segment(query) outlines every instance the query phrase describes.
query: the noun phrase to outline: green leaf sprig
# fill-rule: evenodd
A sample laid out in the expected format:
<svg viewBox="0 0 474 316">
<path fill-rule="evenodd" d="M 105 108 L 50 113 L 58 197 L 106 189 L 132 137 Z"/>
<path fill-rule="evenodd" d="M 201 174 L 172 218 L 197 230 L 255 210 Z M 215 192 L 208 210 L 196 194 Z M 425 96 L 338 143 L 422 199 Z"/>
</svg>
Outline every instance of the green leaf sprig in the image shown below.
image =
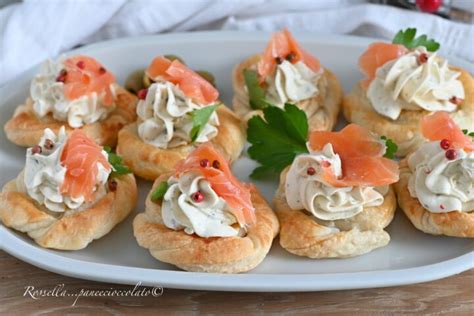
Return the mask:
<svg viewBox="0 0 474 316">
<path fill-rule="evenodd" d="M 396 153 L 398 149 L 398 145 L 391 139 L 390 139 L 385 136 L 381 136 L 380 138 L 385 142 L 386 147 L 386 151 L 384 155 L 385 158 L 393 159 L 395 157 L 395 153 Z"/>
<path fill-rule="evenodd" d="M 113 171 L 112 170 L 111 176 L 115 176 L 127 174 L 132 172 L 132 170 L 125 165 L 123 163 L 123 158 L 115 153 L 114 154 L 109 146 L 104 146 L 103 149 L 107 152 L 108 156 L 108 160 L 111 165 L 112 165 Z"/>
<path fill-rule="evenodd" d="M 169 185 L 167 181 L 162 181 L 155 190 L 151 193 L 151 197 L 150 197 L 153 202 L 156 202 L 163 198 L 167 191 L 169 187 Z"/>
<path fill-rule="evenodd" d="M 265 90 L 260 86 L 257 71 L 250 69 L 244 69 L 243 72 L 245 83 L 247 87 L 249 98 L 249 103 L 253 110 L 261 110 L 269 106 L 269 102 L 266 101 L 265 96 Z"/>
<path fill-rule="evenodd" d="M 260 178 L 266 175 L 280 173 L 287 166 L 291 164 L 297 154 L 308 153 L 306 145 L 308 130 L 308 124 L 306 114 L 295 105 L 286 103 L 284 110 L 274 106 L 270 106 L 263 109 L 264 119 L 260 116 L 254 116 L 248 121 L 247 140 L 252 144 L 248 150 L 249 157 L 262 164 L 252 172 L 251 177 L 256 178 Z"/>
<path fill-rule="evenodd" d="M 427 35 L 422 35 L 415 38 L 416 32 L 417 32 L 416 28 L 407 28 L 405 31 L 401 30 L 397 33 L 392 42 L 394 44 L 400 44 L 404 46 L 409 49 L 415 48 L 421 46 L 425 47 L 429 52 L 434 52 L 438 50 L 441 44 L 432 39 L 428 39 Z"/>
<path fill-rule="evenodd" d="M 194 110 L 191 113 L 192 118 L 193 126 L 190 132 L 190 137 L 192 142 L 195 142 L 202 130 L 209 120 L 212 114 L 216 109 L 218 106 L 218 104 L 214 104 L 216 105 L 207 106 L 203 108 Z"/>
<path fill-rule="evenodd" d="M 474 132 L 469 132 L 469 130 L 465 129 L 462 130 L 462 131 L 465 135 L 469 136 L 474 139 Z"/>
</svg>

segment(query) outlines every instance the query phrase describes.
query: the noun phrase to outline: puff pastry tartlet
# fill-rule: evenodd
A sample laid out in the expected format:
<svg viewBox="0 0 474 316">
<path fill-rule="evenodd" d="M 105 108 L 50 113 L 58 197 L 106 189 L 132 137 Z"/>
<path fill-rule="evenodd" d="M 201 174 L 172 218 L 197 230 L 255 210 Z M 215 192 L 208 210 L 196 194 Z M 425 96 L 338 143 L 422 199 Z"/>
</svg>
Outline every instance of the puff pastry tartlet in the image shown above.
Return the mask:
<svg viewBox="0 0 474 316">
<path fill-rule="evenodd" d="M 225 159 L 209 142 L 200 146 L 187 158 L 179 163 L 173 173 L 161 175 L 156 181 L 146 201 L 146 210 L 134 219 L 134 234 L 140 246 L 149 249 L 152 256 L 161 261 L 172 264 L 182 269 L 190 271 L 226 273 L 236 273 L 248 271 L 258 265 L 264 258 L 270 249 L 273 239 L 278 234 L 279 225 L 275 214 L 255 187 L 241 183 L 233 176 Z"/>
<path fill-rule="evenodd" d="M 111 153 L 106 152 L 81 130 L 75 130 L 67 136 L 65 128 L 61 128 L 57 136 L 51 129 L 46 129 L 38 145 L 28 149 L 25 168 L 16 179 L 7 183 L 0 194 L 0 219 L 4 225 L 28 234 L 38 244 L 43 247 L 64 250 L 76 250 L 84 248 L 91 242 L 107 234 L 132 211 L 137 198 L 137 188 L 133 174 L 125 174 L 125 167 L 117 164 L 120 159 L 115 156 L 114 162 L 109 162 Z"/>
<path fill-rule="evenodd" d="M 405 42 L 397 40 L 411 34 L 414 38 L 415 29 L 409 29 L 404 32 L 400 31 L 393 43 L 378 42 L 371 44 L 359 59 L 359 65 L 367 78 L 355 84 L 351 92 L 343 98 L 343 112 L 347 120 L 368 128 L 380 135 L 385 135 L 395 141 L 400 146 L 396 156 L 403 157 L 418 147 L 424 141 L 420 131 L 419 124 L 421 118 L 430 113 L 437 111 L 447 111 L 452 118 L 463 128 L 468 128 L 472 125 L 474 114 L 474 80 L 470 73 L 463 69 L 451 66 L 447 60 L 437 55 L 435 51 L 440 45 L 430 40 L 424 47 L 422 41 Z"/>
<path fill-rule="evenodd" d="M 162 56 L 157 56 L 146 70 L 147 77 L 153 82 L 149 87 L 138 92 L 139 100 L 137 107 L 138 121 L 127 126 L 119 133 L 117 152 L 124 157 L 125 163 L 130 166 L 135 174 L 145 179 L 154 180 L 160 175 L 171 172 L 176 162 L 184 158 L 192 152 L 196 145 L 209 141 L 222 152 L 227 160 L 234 161 L 239 157 L 245 143 L 245 134 L 240 119 L 218 99 L 219 93 L 212 85 L 197 73 L 190 69 L 177 59 L 171 60 Z"/>
<path fill-rule="evenodd" d="M 136 120 L 136 96 L 130 93 L 116 83 L 114 75 L 97 61 L 93 58 L 88 56 L 74 56 L 67 58 L 62 57 L 56 62 L 48 60 L 42 65 L 39 74 L 31 81 L 30 94 L 24 104 L 17 107 L 12 118 L 5 124 L 4 129 L 8 139 L 19 146 L 31 147 L 37 144 L 42 136 L 44 129 L 48 128 L 58 134 L 60 127 L 65 126 L 67 134 L 78 128 L 83 130 L 85 134 L 101 145 L 116 146 L 118 131 L 124 126 Z"/>
<path fill-rule="evenodd" d="M 336 76 L 328 69 L 321 66 L 319 60 L 313 56 L 297 43 L 289 31 L 285 29 L 280 32 L 274 33 L 264 52 L 250 57 L 235 67 L 233 71 L 233 88 L 234 92 L 233 105 L 235 113 L 246 122 L 256 114 L 262 115 L 262 109 L 271 104 L 283 108 L 285 103 L 292 103 L 304 110 L 307 116 L 311 130 L 331 130 L 336 123 L 342 97 L 342 89 Z"/>
<path fill-rule="evenodd" d="M 351 123 L 339 132 L 311 132 L 308 145 L 309 153 L 297 155 L 291 166 L 282 173 L 279 187 L 274 200 L 276 212 L 281 224 L 280 239 L 281 246 L 293 254 L 315 258 L 344 258 L 363 254 L 388 244 L 390 236 L 384 229 L 392 221 L 396 208 L 396 200 L 394 192 L 390 185 L 398 180 L 398 163 L 381 156 L 385 153 L 385 144 L 361 127 Z"/>
<path fill-rule="evenodd" d="M 474 238 L 474 146 L 472 135 L 465 135 L 446 112 L 437 112 L 424 118 L 421 124 L 421 129 L 426 140 L 418 149 L 400 163 L 401 168 L 400 181 L 396 184 L 396 188 L 399 205 L 416 228 L 428 234 Z"/>
</svg>

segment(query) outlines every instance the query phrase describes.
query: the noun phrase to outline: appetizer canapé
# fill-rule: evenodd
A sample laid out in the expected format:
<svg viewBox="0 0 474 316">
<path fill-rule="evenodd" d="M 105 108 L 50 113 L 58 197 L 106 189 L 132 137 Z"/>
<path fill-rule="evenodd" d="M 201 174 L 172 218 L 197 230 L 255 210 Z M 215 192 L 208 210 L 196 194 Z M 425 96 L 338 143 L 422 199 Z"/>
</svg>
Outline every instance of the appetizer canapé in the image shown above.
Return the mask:
<svg viewBox="0 0 474 316">
<path fill-rule="evenodd" d="M 57 135 L 51 129 L 46 129 L 38 144 L 27 150 L 25 169 L 16 178 L 5 185 L 0 196 L 0 219 L 5 226 L 26 233 L 42 247 L 69 250 L 82 249 L 95 239 L 101 238 L 128 215 L 136 204 L 137 190 L 134 177 L 126 167 L 122 165 L 119 157 L 98 145 L 81 130 L 75 130 L 67 136 L 65 128 L 61 128 Z"/>
<path fill-rule="evenodd" d="M 263 164 L 252 173 L 256 176 L 281 171 L 280 184 L 274 199 L 275 211 L 280 221 L 280 245 L 293 254 L 315 258 L 342 258 L 360 255 L 388 244 L 390 236 L 384 229 L 392 220 L 396 207 L 396 197 L 390 185 L 398 181 L 398 163 L 383 156 L 393 156 L 393 147 L 385 145 L 390 142 L 378 137 L 358 125 L 350 124 L 339 132 L 313 131 L 308 136 L 308 127 L 303 112 L 292 105 L 286 105 L 285 110 L 268 108 L 264 110 L 264 120 L 258 116 L 249 121 L 248 135 L 252 146 L 249 150 L 250 156 Z M 281 130 L 278 125 L 284 125 L 287 129 Z"/>
<path fill-rule="evenodd" d="M 134 233 L 140 246 L 149 249 L 151 254 L 160 261 L 170 263 L 184 270 L 193 271 L 228 273 L 244 272 L 253 268 L 262 261 L 270 249 L 273 239 L 277 235 L 279 227 L 277 218 L 255 186 L 242 183 L 232 173 L 225 157 L 209 143 L 204 143 L 193 151 L 186 159 L 179 162 L 171 173 L 160 176 L 156 181 L 146 201 L 146 210 L 134 219 Z"/>
<path fill-rule="evenodd" d="M 415 227 L 424 232 L 435 235 L 442 235 L 474 238 L 474 150 L 473 133 L 466 130 L 462 131 L 446 112 L 437 112 L 422 119 L 421 130 L 425 140 L 418 149 L 401 162 L 401 171 L 400 180 L 396 185 L 398 200 L 400 206 Z"/>
<path fill-rule="evenodd" d="M 171 172 L 176 162 L 186 157 L 198 144 L 210 141 L 221 150 L 226 158 L 233 161 L 239 157 L 245 141 L 245 135 L 239 119 L 218 99 L 219 93 L 213 85 L 177 59 L 171 60 L 162 56 L 157 56 L 146 70 L 146 74 L 152 82 L 149 87 L 138 92 L 140 100 L 137 107 L 138 121 L 124 128 L 120 133 L 117 151 L 123 156 L 125 161 L 138 176 L 148 179 L 153 180 L 162 174 Z"/>
<path fill-rule="evenodd" d="M 101 145 L 116 146 L 118 132 L 123 126 L 135 120 L 136 97 L 118 85 L 113 74 L 95 59 L 88 56 L 74 56 L 69 58 L 61 57 L 57 62 L 50 60 L 45 61 L 39 72 L 31 82 L 30 95 L 25 104 L 18 107 L 13 116 L 4 127 L 8 139 L 18 145 L 28 147 L 36 145 L 42 136 L 44 129 L 48 128 L 58 134 L 60 127 L 65 126 L 66 132 L 69 133 L 76 129 L 82 129 L 85 134 Z"/>
<path fill-rule="evenodd" d="M 305 111 L 312 130 L 331 130 L 336 122 L 342 96 L 342 89 L 335 75 L 329 70 L 321 66 L 319 60 L 306 50 L 297 42 L 287 29 L 274 33 L 263 53 L 254 55 L 235 67 L 233 73 L 233 83 L 234 93 L 233 106 L 236 114 L 246 121 L 256 114 L 262 114 L 262 110 L 269 106 L 283 107 L 285 103 L 293 103 Z"/>
<path fill-rule="evenodd" d="M 467 71 L 450 65 L 447 60 L 436 54 L 439 44 L 423 35 L 415 38 L 416 29 L 408 29 L 399 32 L 392 43 L 378 42 L 371 44 L 359 59 L 359 65 L 366 78 L 355 85 L 352 91 L 344 98 L 343 105 L 344 114 L 347 120 L 358 124 L 380 134 L 395 140 L 399 146 L 397 155 L 402 157 L 414 150 L 424 141 L 419 126 L 419 121 L 427 114 L 437 111 L 446 111 L 463 128 L 468 128 L 473 125 L 474 111 L 474 81 L 472 77 Z"/>
</svg>

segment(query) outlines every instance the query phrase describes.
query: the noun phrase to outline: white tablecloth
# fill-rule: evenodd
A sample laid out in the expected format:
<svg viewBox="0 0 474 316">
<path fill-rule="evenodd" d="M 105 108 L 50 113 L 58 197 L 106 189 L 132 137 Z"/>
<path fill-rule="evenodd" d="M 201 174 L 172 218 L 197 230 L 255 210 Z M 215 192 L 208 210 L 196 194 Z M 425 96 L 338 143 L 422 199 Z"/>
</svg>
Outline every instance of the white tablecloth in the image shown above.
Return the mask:
<svg viewBox="0 0 474 316">
<path fill-rule="evenodd" d="M 327 34 L 336 33 L 364 35 L 389 39 L 400 29 L 408 27 L 415 27 L 422 33 L 428 34 L 442 44 L 440 53 L 459 56 L 474 63 L 474 25 L 454 22 L 432 15 L 385 6 L 369 4 L 362 0 L 207 0 L 81 0 L 25 0 L 24 2 L 8 6 L 0 10 L 0 85 L 12 79 L 27 69 L 49 57 L 54 57 L 63 51 L 78 45 L 112 38 L 175 31 L 219 29 L 246 30 L 275 30 L 286 27 L 294 31 L 308 31 Z"/>
</svg>

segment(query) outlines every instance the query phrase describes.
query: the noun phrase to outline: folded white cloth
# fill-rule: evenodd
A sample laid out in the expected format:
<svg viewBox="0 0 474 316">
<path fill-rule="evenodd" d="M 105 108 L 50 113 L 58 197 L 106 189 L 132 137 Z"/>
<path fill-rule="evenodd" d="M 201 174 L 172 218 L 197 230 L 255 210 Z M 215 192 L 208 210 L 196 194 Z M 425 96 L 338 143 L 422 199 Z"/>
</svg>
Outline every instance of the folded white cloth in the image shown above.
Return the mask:
<svg viewBox="0 0 474 316">
<path fill-rule="evenodd" d="M 436 16 L 387 6 L 368 4 L 361 0 L 336 0 L 332 1 L 318 0 L 173 0 L 90 0 L 86 1 L 66 0 L 26 0 L 21 3 L 8 6 L 0 10 L 0 85 L 12 79 L 25 70 L 49 57 L 55 57 L 60 53 L 79 45 L 112 38 L 175 31 L 220 29 L 243 30 L 261 30 L 270 31 L 287 27 L 293 31 L 307 31 L 326 34 L 354 34 L 391 39 L 398 30 L 407 27 L 415 27 L 422 33 L 427 34 L 441 43 L 441 53 L 461 57 L 474 63 L 474 26 L 450 21 Z"/>
</svg>

